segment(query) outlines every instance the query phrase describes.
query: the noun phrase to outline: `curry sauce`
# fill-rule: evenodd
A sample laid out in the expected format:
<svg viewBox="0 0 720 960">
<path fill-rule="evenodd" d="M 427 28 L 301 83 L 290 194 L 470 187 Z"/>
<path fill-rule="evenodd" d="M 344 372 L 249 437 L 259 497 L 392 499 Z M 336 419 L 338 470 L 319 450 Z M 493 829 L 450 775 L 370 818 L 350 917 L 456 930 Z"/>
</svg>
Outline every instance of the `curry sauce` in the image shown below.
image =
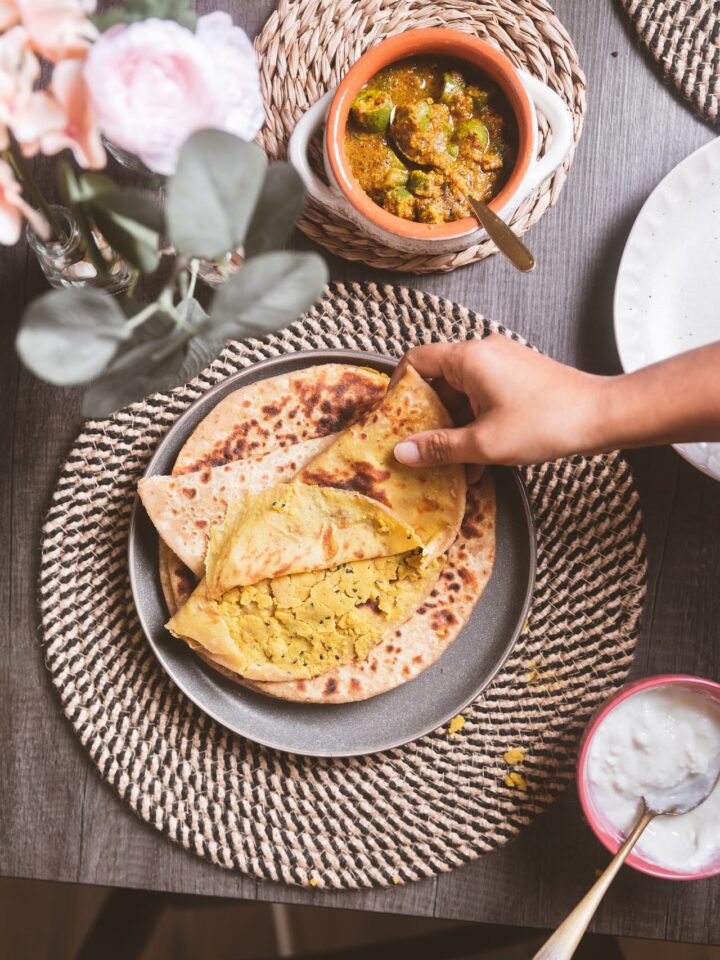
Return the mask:
<svg viewBox="0 0 720 960">
<path fill-rule="evenodd" d="M 404 219 L 428 223 L 448 222 L 472 215 L 467 195 L 486 202 L 498 194 L 510 175 L 517 152 L 517 123 L 503 93 L 486 75 L 465 62 L 433 57 L 416 57 L 386 67 L 369 80 L 352 103 L 345 136 L 345 150 L 352 172 L 365 192 L 383 209 Z"/>
</svg>

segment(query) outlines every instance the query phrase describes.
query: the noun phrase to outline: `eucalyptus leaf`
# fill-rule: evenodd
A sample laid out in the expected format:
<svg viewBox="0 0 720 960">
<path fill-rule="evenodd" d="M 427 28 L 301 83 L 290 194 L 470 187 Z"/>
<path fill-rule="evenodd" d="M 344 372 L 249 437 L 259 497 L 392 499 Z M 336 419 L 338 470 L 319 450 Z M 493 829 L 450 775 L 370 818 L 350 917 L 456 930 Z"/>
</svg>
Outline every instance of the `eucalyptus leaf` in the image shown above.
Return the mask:
<svg viewBox="0 0 720 960">
<path fill-rule="evenodd" d="M 24 313 L 16 340 L 16 348 L 23 362 L 35 375 L 56 385 L 73 385 L 85 383 L 100 373 L 117 353 L 119 346 L 130 336 L 125 327 L 125 317 L 118 303 L 109 295 L 90 289 L 66 290 L 52 290 L 32 301 Z"/>
<path fill-rule="evenodd" d="M 321 296 L 328 277 L 327 265 L 318 254 L 289 251 L 277 251 L 259 255 L 246 262 L 236 273 L 221 286 L 212 303 L 208 332 L 209 337 L 227 339 L 231 337 L 263 336 L 284 326 L 294 320 Z"/>
<path fill-rule="evenodd" d="M 249 258 L 284 246 L 292 234 L 296 223 L 305 205 L 306 191 L 302 180 L 293 166 L 287 163 L 275 163 L 268 167 L 262 189 L 249 225 L 245 242 L 245 256 Z"/>
<path fill-rule="evenodd" d="M 95 173 L 85 173 L 78 178 L 78 191 L 77 200 L 82 201 L 91 200 L 109 195 L 115 195 L 121 192 L 118 184 L 107 176 L 103 174 Z"/>
<path fill-rule="evenodd" d="M 178 253 L 186 256 L 214 259 L 243 244 L 247 228 L 261 190 L 266 166 L 264 156 L 259 147 L 223 131 L 209 129 L 196 132 L 187 140 L 181 149 L 175 174 L 169 179 L 167 187 L 166 216 L 169 238 Z"/>
<path fill-rule="evenodd" d="M 153 272 L 159 263 L 159 237 L 163 227 L 163 216 L 160 210 L 139 191 L 125 190 L 114 193 L 101 193 L 85 203 L 84 207 L 110 245 L 134 267 L 145 272 Z"/>
<path fill-rule="evenodd" d="M 197 17 L 188 0 L 128 0 L 126 5 L 114 6 L 90 18 L 93 23 L 100 31 L 104 31 L 113 26 L 154 18 L 162 20 L 173 20 L 190 29 L 194 29 L 197 21 Z"/>
<path fill-rule="evenodd" d="M 83 412 L 86 416 L 103 417 L 122 407 L 153 393 L 171 389 L 189 381 L 210 363 L 218 351 L 217 346 L 201 337 L 176 327 L 172 332 L 151 340 L 144 340 L 134 345 L 113 363 L 106 372 L 91 384 L 84 395 Z M 196 300 L 189 300 L 177 307 L 184 319 L 196 329 L 201 329 L 208 317 Z"/>
</svg>

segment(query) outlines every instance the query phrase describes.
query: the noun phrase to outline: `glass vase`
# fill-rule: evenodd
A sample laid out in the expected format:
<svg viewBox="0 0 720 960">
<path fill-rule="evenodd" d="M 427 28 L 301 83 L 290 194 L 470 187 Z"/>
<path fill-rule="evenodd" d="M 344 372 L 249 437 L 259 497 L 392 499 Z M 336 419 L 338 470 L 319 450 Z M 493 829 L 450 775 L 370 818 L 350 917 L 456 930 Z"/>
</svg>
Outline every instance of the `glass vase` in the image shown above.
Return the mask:
<svg viewBox="0 0 720 960">
<path fill-rule="evenodd" d="M 100 234 L 93 232 L 96 244 L 107 265 L 106 272 L 99 272 L 87 252 L 85 243 L 76 221 L 68 209 L 58 205 L 52 205 L 51 209 L 67 236 L 64 240 L 51 239 L 47 241 L 38 236 L 28 223 L 26 230 L 26 237 L 50 285 L 57 288 L 97 288 L 113 294 L 128 290 L 133 278 L 133 271 L 127 262 L 111 248 Z"/>
</svg>

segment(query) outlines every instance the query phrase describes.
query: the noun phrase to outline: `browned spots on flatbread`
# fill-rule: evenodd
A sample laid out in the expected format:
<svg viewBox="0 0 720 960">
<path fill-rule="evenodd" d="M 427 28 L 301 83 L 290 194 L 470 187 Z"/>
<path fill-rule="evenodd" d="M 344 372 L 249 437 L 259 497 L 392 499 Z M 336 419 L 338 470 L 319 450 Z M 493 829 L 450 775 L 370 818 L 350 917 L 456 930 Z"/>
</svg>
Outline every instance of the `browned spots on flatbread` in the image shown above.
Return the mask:
<svg viewBox="0 0 720 960">
<path fill-rule="evenodd" d="M 412 662 L 417 665 L 422 663 L 423 661 L 423 656 L 421 655 L 417 655 L 413 658 Z"/>
<path fill-rule="evenodd" d="M 287 402 L 287 397 L 277 403 L 270 403 L 265 405 L 261 408 L 263 413 L 267 416 L 277 416 L 281 411 Z"/>
<path fill-rule="evenodd" d="M 331 695 L 336 692 L 337 688 L 337 684 L 334 677 L 329 677 L 325 685 L 324 690 L 325 695 Z"/>
<path fill-rule="evenodd" d="M 208 522 L 206 520 L 202 519 L 198 519 L 196 520 L 195 521 L 195 526 L 200 529 L 204 529 L 208 526 Z"/>
<path fill-rule="evenodd" d="M 444 579 L 449 580 L 454 580 L 455 576 L 454 572 L 450 569 L 448 569 L 443 571 L 441 575 Z"/>
<path fill-rule="evenodd" d="M 212 474 L 210 468 L 206 467 L 200 471 L 199 477 L 199 481 L 203 483 L 207 483 L 211 480 Z"/>
<path fill-rule="evenodd" d="M 430 592 L 430 597 L 434 598 L 438 596 L 439 594 L 439 590 L 438 592 L 437 588 L 433 588 Z"/>
<path fill-rule="evenodd" d="M 185 487 L 187 488 L 182 488 L 182 493 L 187 499 L 191 499 L 196 498 L 197 492 L 194 488 L 190 487 Z"/>
<path fill-rule="evenodd" d="M 461 590 L 461 585 L 457 582 L 451 582 L 448 586 L 449 591 L 457 592 Z"/>
<path fill-rule="evenodd" d="M 469 501 L 461 526 L 461 535 L 467 539 L 478 539 L 482 538 L 487 527 L 481 504 L 476 503 Z"/>
<path fill-rule="evenodd" d="M 377 660 L 373 660 L 371 664 L 370 668 L 372 672 L 376 672 L 378 668 L 378 664 Z"/>
<path fill-rule="evenodd" d="M 306 684 L 305 680 L 301 680 L 297 681 L 297 686 L 300 691 L 303 692 L 306 690 Z"/>
<path fill-rule="evenodd" d="M 391 644 L 387 644 L 385 648 L 387 653 L 392 653 L 394 649 L 394 646 Z"/>
<path fill-rule="evenodd" d="M 332 527 L 328 525 L 323 531 L 321 539 L 326 555 L 332 557 L 334 553 L 334 540 Z"/>
<path fill-rule="evenodd" d="M 422 605 L 417 608 L 417 613 L 422 616 L 426 613 L 427 609 L 427 605 Z"/>
<path fill-rule="evenodd" d="M 353 677 L 350 681 L 350 689 L 356 692 L 361 689 L 361 685 L 358 679 Z"/>
<path fill-rule="evenodd" d="M 187 568 L 178 564 L 174 569 L 175 575 L 175 586 L 178 599 L 181 600 L 187 599 L 195 587 L 195 578 L 191 571 Z"/>
<path fill-rule="evenodd" d="M 368 382 L 367 376 L 359 371 L 345 370 L 335 383 L 328 383 L 326 377 L 321 375 L 316 381 L 310 384 L 300 381 L 295 385 L 300 408 L 310 420 L 316 420 L 318 409 L 322 415 L 318 420 L 318 425 L 325 434 L 342 430 L 379 401 L 384 395 L 387 385 L 383 382 Z"/>
<path fill-rule="evenodd" d="M 410 674 L 410 669 L 408 665 L 405 665 L 402 670 L 402 672 L 403 676 L 408 677 Z"/>
<path fill-rule="evenodd" d="M 465 585 L 472 591 L 477 587 L 477 579 L 474 573 L 469 569 L 461 566 L 458 570 L 458 575 Z"/>
<path fill-rule="evenodd" d="M 431 628 L 437 633 L 441 635 L 456 623 L 456 617 L 451 611 L 444 609 L 436 609 L 432 615 L 430 621 Z"/>
<path fill-rule="evenodd" d="M 391 476 L 390 471 L 378 468 L 368 461 L 353 461 L 348 471 L 342 474 L 330 473 L 321 469 L 306 469 L 303 474 L 304 482 L 321 486 L 326 486 L 358 492 L 391 508 L 391 504 L 382 486 Z"/>
<path fill-rule="evenodd" d="M 181 472 L 186 473 L 191 471 L 204 470 L 214 467 L 221 466 L 229 462 L 251 456 L 260 446 L 260 439 L 265 440 L 270 436 L 270 432 L 254 417 L 234 425 L 225 439 L 217 444 L 207 453 Z M 297 442 L 297 438 L 292 438 L 283 442 Z"/>
</svg>

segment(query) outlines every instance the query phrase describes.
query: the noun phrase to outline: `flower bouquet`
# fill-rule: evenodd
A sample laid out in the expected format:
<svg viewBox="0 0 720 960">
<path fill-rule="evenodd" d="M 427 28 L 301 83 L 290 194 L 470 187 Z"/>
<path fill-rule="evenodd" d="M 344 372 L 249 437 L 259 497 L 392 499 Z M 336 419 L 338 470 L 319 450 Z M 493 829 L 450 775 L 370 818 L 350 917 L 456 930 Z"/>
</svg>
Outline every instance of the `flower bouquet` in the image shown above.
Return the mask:
<svg viewBox="0 0 720 960">
<path fill-rule="evenodd" d="M 54 289 L 31 302 L 22 319 L 16 343 L 21 360 L 39 377 L 59 385 L 87 384 L 83 409 L 88 416 L 102 416 L 153 391 L 168 389 L 192 378 L 216 355 L 229 337 L 262 335 L 293 320 L 321 294 L 328 272 L 318 255 L 283 250 L 306 199 L 298 174 L 284 162 L 268 166 L 255 139 L 264 117 L 255 53 L 247 35 L 222 11 L 197 18 L 186 0 L 132 0 L 95 17 L 85 0 L 0 0 L 0 244 L 17 243 L 26 220 L 28 237 Z M 100 171 L 107 163 L 106 150 L 153 174 L 159 191 L 122 186 Z M 49 203 L 34 180 L 29 161 L 38 155 L 57 156 L 56 172 L 65 207 Z M 222 283 L 204 307 L 197 293 L 198 277 L 209 264 Z M 43 87 L 42 60 L 49 64 L 50 81 Z"/>
</svg>

